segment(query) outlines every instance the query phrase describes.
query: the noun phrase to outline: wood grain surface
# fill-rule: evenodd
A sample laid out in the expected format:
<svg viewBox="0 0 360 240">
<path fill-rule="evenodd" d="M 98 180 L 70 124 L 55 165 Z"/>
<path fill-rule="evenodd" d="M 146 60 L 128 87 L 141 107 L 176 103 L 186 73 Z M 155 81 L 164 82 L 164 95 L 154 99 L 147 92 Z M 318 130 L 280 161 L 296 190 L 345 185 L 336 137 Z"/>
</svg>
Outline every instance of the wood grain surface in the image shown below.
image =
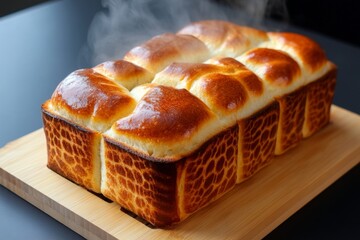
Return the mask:
<svg viewBox="0 0 360 240">
<path fill-rule="evenodd" d="M 308 139 L 303 140 L 300 145 L 274 160 L 270 165 L 245 182 L 237 186 L 223 197 L 196 213 L 182 223 L 169 229 L 154 229 L 149 227 L 122 211 L 116 203 L 109 203 L 56 174 L 46 167 L 47 156 L 45 139 L 42 128 L 8 144 L 0 150 L 0 183 L 7 188 L 81 235 L 89 239 L 231 239 L 258 239 L 262 238 L 354 166 L 360 162 L 360 116 L 333 105 L 331 123 L 326 127 Z"/>
</svg>

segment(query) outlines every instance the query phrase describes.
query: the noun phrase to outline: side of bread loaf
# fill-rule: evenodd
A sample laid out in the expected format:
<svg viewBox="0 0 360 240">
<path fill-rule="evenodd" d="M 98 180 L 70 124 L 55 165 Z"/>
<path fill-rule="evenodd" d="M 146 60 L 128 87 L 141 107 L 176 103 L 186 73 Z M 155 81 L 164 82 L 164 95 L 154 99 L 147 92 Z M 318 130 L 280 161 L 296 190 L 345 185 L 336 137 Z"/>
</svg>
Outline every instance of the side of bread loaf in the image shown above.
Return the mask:
<svg viewBox="0 0 360 240">
<path fill-rule="evenodd" d="M 276 155 L 282 154 L 295 146 L 305 137 L 309 137 L 327 124 L 329 120 L 336 79 L 336 66 L 327 59 L 321 47 L 307 37 L 292 33 L 266 32 L 221 21 L 199 21 L 185 27 L 176 34 L 165 34 L 157 36 L 128 52 L 122 60 L 104 62 L 91 69 L 81 69 L 72 73 L 61 82 L 50 99 L 42 105 L 44 127 L 48 149 L 48 167 L 72 181 L 90 190 L 103 195 L 156 226 L 163 227 L 180 222 L 196 211 L 214 201 L 270 163 Z"/>
</svg>

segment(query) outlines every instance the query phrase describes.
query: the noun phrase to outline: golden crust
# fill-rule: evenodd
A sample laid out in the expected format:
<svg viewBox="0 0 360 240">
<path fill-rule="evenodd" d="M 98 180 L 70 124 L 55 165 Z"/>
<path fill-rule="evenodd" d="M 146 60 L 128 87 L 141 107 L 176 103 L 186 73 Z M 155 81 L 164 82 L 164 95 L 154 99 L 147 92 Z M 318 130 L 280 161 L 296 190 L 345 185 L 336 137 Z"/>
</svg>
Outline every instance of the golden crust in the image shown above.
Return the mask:
<svg viewBox="0 0 360 240">
<path fill-rule="evenodd" d="M 250 64 L 257 66 L 257 71 L 260 72 L 264 80 L 270 84 L 276 87 L 285 87 L 289 86 L 292 82 L 300 76 L 300 68 L 296 61 L 292 59 L 289 55 L 281 51 L 265 48 L 256 48 L 256 49 L 248 51 L 244 56 L 245 61 Z"/>
<path fill-rule="evenodd" d="M 216 123 L 216 118 L 207 106 L 197 98 L 184 89 L 177 89 L 170 87 L 158 85 L 160 86 L 152 86 L 141 99 L 138 103 L 132 114 L 124 118 L 118 120 L 107 134 L 114 138 L 126 143 L 128 145 L 132 146 L 139 151 L 154 157 L 175 158 L 180 158 L 198 147 L 200 143 L 193 139 L 208 138 L 213 135 L 213 131 L 205 128 Z M 188 142 L 195 144 L 186 148 Z"/>
<path fill-rule="evenodd" d="M 193 84 L 194 80 L 198 79 L 202 75 L 220 71 L 222 69 L 218 66 L 210 64 L 198 63 L 176 63 L 171 64 L 162 71 L 155 76 L 153 83 L 179 88 L 181 87 L 189 90 Z"/>
<path fill-rule="evenodd" d="M 116 131 L 120 134 L 138 136 L 145 139 L 152 139 L 156 141 L 177 141 L 184 137 L 191 136 L 193 131 L 196 131 L 198 127 L 211 118 L 211 113 L 204 104 L 184 90 L 179 90 L 163 86 L 156 86 L 149 91 L 140 101 L 132 114 L 117 121 L 115 127 Z"/>
<path fill-rule="evenodd" d="M 265 32 L 255 29 L 241 26 L 227 22 L 218 20 L 208 20 L 206 21 L 201 21 L 193 23 L 181 29 L 178 33 L 185 34 L 189 34 L 194 36 L 200 39 L 207 45 L 211 52 L 213 56 L 218 56 L 235 57 L 241 54 L 248 49 L 254 47 L 262 42 L 268 40 L 267 35 Z"/>
<path fill-rule="evenodd" d="M 146 83 L 150 82 L 154 76 L 150 72 L 145 69 L 134 64 L 123 60 L 118 60 L 116 61 L 107 61 L 96 66 L 93 69 L 97 72 L 107 77 L 120 85 L 121 85 L 130 90 L 136 86 Z"/>
<path fill-rule="evenodd" d="M 153 83 L 168 85 L 178 88 L 185 88 L 200 99 L 207 104 L 210 109 L 220 117 L 239 111 L 245 104 L 249 104 L 251 97 L 259 97 L 263 95 L 264 89 L 263 85 L 259 78 L 252 72 L 239 62 L 232 58 L 218 58 L 211 59 L 206 63 L 174 63 L 155 76 Z"/>
<path fill-rule="evenodd" d="M 66 116 L 81 125 L 85 123 L 89 123 L 89 127 L 99 131 L 103 131 L 110 127 L 114 121 L 121 117 L 128 115 L 133 109 L 135 105 L 135 101 L 130 95 L 127 89 L 116 84 L 104 76 L 91 69 L 82 69 L 72 73 L 63 80 L 54 91 L 51 100 L 51 107 L 56 111 Z"/>
<path fill-rule="evenodd" d="M 269 37 L 271 41 L 276 42 L 277 45 L 282 46 L 286 49 L 290 50 L 296 54 L 303 63 L 305 67 L 309 69 L 313 72 L 317 71 L 320 68 L 327 62 L 327 59 L 325 53 L 321 47 L 315 42 L 307 37 L 299 34 L 293 33 L 268 33 Z"/>
<path fill-rule="evenodd" d="M 209 56 L 209 51 L 203 42 L 191 35 L 173 34 L 167 33 L 155 37 L 139 46 L 132 49 L 124 56 L 124 60 L 134 63 L 148 70 L 153 73 L 157 73 L 173 62 L 200 62 L 206 60 Z"/>
<path fill-rule="evenodd" d="M 227 111 L 233 112 L 234 109 L 238 109 L 242 107 L 249 101 L 249 97 L 245 87 L 241 83 L 237 77 L 238 76 L 233 76 L 225 75 L 217 73 L 213 73 L 206 76 L 201 79 L 199 84 L 201 88 L 199 91 L 203 92 L 206 97 L 208 101 L 206 102 L 212 102 L 208 105 L 212 105 L 214 109 L 219 109 Z"/>
</svg>

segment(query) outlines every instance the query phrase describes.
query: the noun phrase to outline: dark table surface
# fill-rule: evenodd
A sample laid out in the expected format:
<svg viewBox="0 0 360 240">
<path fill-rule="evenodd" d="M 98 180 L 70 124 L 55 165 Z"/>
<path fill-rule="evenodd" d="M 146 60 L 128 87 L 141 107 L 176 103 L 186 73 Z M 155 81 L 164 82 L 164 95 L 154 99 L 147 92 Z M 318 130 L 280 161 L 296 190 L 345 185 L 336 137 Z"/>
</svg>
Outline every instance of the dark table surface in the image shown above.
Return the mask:
<svg viewBox="0 0 360 240">
<path fill-rule="evenodd" d="M 59 82 L 71 72 L 77 69 L 93 66 L 101 58 L 92 58 L 88 50 L 88 29 L 98 11 L 104 10 L 99 1 L 76 0 L 78 1 L 58 1 L 46 3 L 0 18 L 0 147 L 13 140 L 42 127 L 40 108 L 41 103 L 48 99 Z M 359 164 L 333 184 L 268 235 L 266 239 L 360 239 L 360 169 Z M 0 239 L 82 239 L 82 237 L 12 193 L 0 185 Z M 276 28 L 282 30 L 293 31 L 305 34 L 317 41 L 325 50 L 329 59 L 336 63 L 339 69 L 338 79 L 334 103 L 360 115 L 360 48 L 315 33 L 308 30 L 295 28 L 287 24 L 283 25 L 279 24 Z"/>
</svg>

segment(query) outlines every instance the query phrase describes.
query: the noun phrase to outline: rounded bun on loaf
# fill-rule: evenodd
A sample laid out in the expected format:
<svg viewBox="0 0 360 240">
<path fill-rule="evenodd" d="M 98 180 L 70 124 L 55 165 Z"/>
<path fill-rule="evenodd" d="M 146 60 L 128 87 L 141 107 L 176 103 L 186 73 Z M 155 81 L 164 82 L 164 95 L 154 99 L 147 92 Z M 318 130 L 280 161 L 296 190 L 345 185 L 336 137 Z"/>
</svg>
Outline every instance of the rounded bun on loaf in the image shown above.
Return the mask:
<svg viewBox="0 0 360 240">
<path fill-rule="evenodd" d="M 322 76 L 332 68 L 334 67 L 332 63 L 328 60 L 324 51 L 316 42 L 305 36 L 298 34 L 294 33 L 280 32 L 268 32 L 269 41 L 264 43 L 259 46 L 263 47 L 270 48 L 284 51 L 292 57 L 300 66 L 306 83 L 310 82 L 317 79 Z"/>
<path fill-rule="evenodd" d="M 178 88 L 184 88 L 189 90 L 194 80 L 207 73 L 211 73 L 219 71 L 219 67 L 211 64 L 197 63 L 172 63 L 162 71 L 160 73 L 156 74 L 154 79 L 152 82 L 157 84 L 162 85 L 170 86 Z"/>
<path fill-rule="evenodd" d="M 189 35 L 167 33 L 156 36 L 139 46 L 132 49 L 124 56 L 124 60 L 126 60 L 144 68 L 155 74 L 174 62 L 202 62 L 209 58 L 210 54 L 208 49 L 202 41 L 193 36 Z"/>
<path fill-rule="evenodd" d="M 280 96 L 300 87 L 304 85 L 303 77 L 302 76 L 300 67 L 297 62 L 293 59 L 286 53 L 282 51 L 273 49 L 265 48 L 256 48 L 244 53 L 241 57 L 237 58 L 246 65 L 250 69 L 261 78 L 264 83 L 268 86 L 267 93 L 273 96 Z"/>
<path fill-rule="evenodd" d="M 192 23 L 179 31 L 178 33 L 184 34 L 188 34 L 192 35 L 196 37 L 205 43 L 210 50 L 212 56 L 235 57 L 241 54 L 245 51 L 256 46 L 262 42 L 267 41 L 268 39 L 266 32 L 248 27 L 240 26 L 232 23 L 219 20 L 206 20 Z"/>
<path fill-rule="evenodd" d="M 118 120 L 106 134 L 112 139 L 118 141 L 127 148 L 154 158 L 160 158 L 172 160 L 177 160 L 189 154 L 193 151 L 200 147 L 204 139 L 208 139 L 219 131 L 215 124 L 219 121 L 216 117 L 205 104 L 186 90 L 182 89 L 176 89 L 172 87 L 157 85 L 149 85 L 143 96 L 138 103 L 132 114 L 124 118 Z"/>
<path fill-rule="evenodd" d="M 231 58 L 215 58 L 209 60 L 205 63 L 173 63 L 155 76 L 153 83 L 161 84 L 171 86 L 180 89 L 184 88 L 204 102 L 220 119 L 220 129 L 229 127 L 235 124 L 237 120 L 250 114 L 257 108 L 263 107 L 271 100 L 264 93 L 264 89 L 262 81 L 256 75 L 235 59 Z"/>
<path fill-rule="evenodd" d="M 102 132 L 110 128 L 114 121 L 131 113 L 135 106 L 136 102 L 130 95 L 129 91 L 125 88 L 115 83 L 109 79 L 91 69 L 80 69 L 70 74 L 58 85 L 53 94 L 50 102 L 48 106 L 51 110 L 68 119 L 82 126 L 85 126 L 91 129 Z"/>
<path fill-rule="evenodd" d="M 96 66 L 93 69 L 97 72 L 111 79 L 118 84 L 123 86 L 129 90 L 130 90 L 136 86 L 146 83 L 150 82 L 153 78 L 153 74 L 148 71 L 147 70 L 132 63 L 128 62 L 124 60 L 118 60 L 114 61 L 107 61 Z"/>
</svg>

